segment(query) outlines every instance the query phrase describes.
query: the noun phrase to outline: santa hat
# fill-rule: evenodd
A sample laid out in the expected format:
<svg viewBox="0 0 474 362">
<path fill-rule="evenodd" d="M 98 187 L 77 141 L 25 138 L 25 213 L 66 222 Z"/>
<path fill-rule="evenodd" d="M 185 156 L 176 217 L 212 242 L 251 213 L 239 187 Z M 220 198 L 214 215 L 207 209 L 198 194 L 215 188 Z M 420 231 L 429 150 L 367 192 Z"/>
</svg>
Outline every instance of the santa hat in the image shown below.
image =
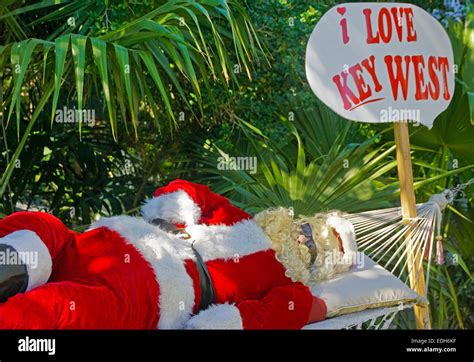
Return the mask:
<svg viewBox="0 0 474 362">
<path fill-rule="evenodd" d="M 247 255 L 271 248 L 271 241 L 264 232 L 254 221 L 248 213 L 232 205 L 228 199 L 212 192 L 207 186 L 178 179 L 156 190 L 153 198 L 146 201 L 141 210 L 144 219 L 150 222 L 158 217 L 174 224 L 186 226 L 186 230 L 191 234 L 194 240 L 198 240 L 196 247 L 204 260 L 225 259 Z"/>
<path fill-rule="evenodd" d="M 146 201 L 141 210 L 143 217 L 149 222 L 154 219 L 159 218 L 175 224 L 182 224 L 189 226 L 197 224 L 214 225 L 232 225 L 238 222 L 251 219 L 251 215 L 231 204 L 228 199 L 212 192 L 207 186 L 180 179 L 176 179 L 165 186 L 155 190 L 153 198 Z"/>
</svg>

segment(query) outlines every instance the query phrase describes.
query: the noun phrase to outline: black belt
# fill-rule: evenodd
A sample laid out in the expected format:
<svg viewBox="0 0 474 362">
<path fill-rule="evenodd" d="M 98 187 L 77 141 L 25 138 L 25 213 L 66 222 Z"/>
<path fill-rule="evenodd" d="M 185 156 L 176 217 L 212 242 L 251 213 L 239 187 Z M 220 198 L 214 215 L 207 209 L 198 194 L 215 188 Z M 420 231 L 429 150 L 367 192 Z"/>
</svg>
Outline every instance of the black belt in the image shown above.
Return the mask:
<svg viewBox="0 0 474 362">
<path fill-rule="evenodd" d="M 198 251 L 194 247 L 194 240 L 191 246 L 194 253 L 196 261 L 195 262 L 196 268 L 198 272 L 201 290 L 201 298 L 200 305 L 198 311 L 204 310 L 208 308 L 211 304 L 215 303 L 215 292 L 211 278 L 207 267 Z M 164 231 L 173 233 L 176 235 L 183 231 L 183 230 L 179 228 L 167 221 L 160 218 L 156 218 L 151 221 L 152 224 L 157 226 Z"/>
<path fill-rule="evenodd" d="M 193 251 L 196 258 L 195 263 L 197 270 L 199 274 L 199 279 L 201 290 L 201 299 L 198 311 L 196 313 L 203 310 L 207 309 L 210 305 L 215 303 L 215 292 L 211 277 L 208 270 L 206 265 L 198 251 L 194 247 L 194 242 L 190 245 Z"/>
</svg>

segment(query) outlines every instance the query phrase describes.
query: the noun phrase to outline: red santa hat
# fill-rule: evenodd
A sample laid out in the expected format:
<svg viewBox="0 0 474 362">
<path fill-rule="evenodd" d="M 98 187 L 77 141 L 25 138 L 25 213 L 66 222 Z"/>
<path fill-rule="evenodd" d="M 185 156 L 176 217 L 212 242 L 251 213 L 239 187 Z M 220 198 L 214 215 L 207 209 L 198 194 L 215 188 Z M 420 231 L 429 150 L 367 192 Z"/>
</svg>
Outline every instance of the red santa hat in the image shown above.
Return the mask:
<svg viewBox="0 0 474 362">
<path fill-rule="evenodd" d="M 229 226 L 241 221 L 251 219 L 251 215 L 240 209 L 234 206 L 224 197 L 214 193 L 206 185 L 196 184 L 185 180 L 177 179 L 164 186 L 155 190 L 153 198 L 146 201 L 141 210 L 143 217 L 148 221 L 158 218 L 168 221 L 175 224 L 182 224 L 189 226 L 197 224 L 216 225 L 227 225 Z"/>
<path fill-rule="evenodd" d="M 185 226 L 187 231 L 192 235 L 193 239 L 199 241 L 196 246 L 204 260 L 225 259 L 233 258 L 237 255 L 244 256 L 271 248 L 271 241 L 260 227 L 255 223 L 250 214 L 232 205 L 228 199 L 212 192 L 207 186 L 193 183 L 188 181 L 178 179 L 156 190 L 153 198 L 146 201 L 141 211 L 144 219 L 150 222 L 157 218 L 163 219 L 169 222 Z"/>
</svg>

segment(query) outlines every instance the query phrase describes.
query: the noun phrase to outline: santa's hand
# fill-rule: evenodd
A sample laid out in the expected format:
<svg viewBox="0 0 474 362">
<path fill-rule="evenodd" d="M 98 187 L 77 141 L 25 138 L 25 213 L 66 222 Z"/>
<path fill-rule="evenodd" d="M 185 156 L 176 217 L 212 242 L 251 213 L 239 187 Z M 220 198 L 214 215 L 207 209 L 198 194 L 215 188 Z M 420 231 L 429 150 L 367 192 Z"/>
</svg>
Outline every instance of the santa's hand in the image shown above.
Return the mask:
<svg viewBox="0 0 474 362">
<path fill-rule="evenodd" d="M 191 318 L 185 325 L 184 329 L 242 329 L 242 319 L 239 310 L 235 305 L 229 304 L 221 304 L 217 305 L 212 305 Z"/>
</svg>

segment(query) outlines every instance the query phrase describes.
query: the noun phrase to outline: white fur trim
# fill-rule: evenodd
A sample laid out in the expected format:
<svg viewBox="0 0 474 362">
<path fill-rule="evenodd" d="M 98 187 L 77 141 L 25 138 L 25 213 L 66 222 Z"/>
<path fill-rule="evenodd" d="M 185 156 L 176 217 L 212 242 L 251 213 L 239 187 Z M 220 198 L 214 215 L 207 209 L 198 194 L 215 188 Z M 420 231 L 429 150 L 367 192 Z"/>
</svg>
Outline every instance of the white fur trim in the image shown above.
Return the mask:
<svg viewBox="0 0 474 362">
<path fill-rule="evenodd" d="M 353 257 L 358 250 L 356 239 L 355 230 L 353 224 L 348 220 L 342 217 L 332 215 L 328 217 L 327 221 L 330 226 L 335 229 L 340 236 L 342 241 L 342 245 L 344 250 L 344 255 L 343 259 L 348 260 L 356 260 Z"/>
<path fill-rule="evenodd" d="M 17 251 L 22 263 L 26 264 L 28 275 L 28 280 L 27 291 L 31 290 L 44 284 L 47 282 L 51 274 L 52 268 L 52 259 L 48 249 L 41 239 L 35 232 L 28 230 L 20 230 L 9 234 L 2 238 L 0 238 L 0 243 L 6 244 L 12 247 Z"/>
<path fill-rule="evenodd" d="M 128 216 L 117 216 L 102 219 L 92 225 L 92 229 L 104 226 L 116 232 L 137 249 L 150 264 L 154 271 L 156 279 L 160 289 L 159 303 L 160 313 L 158 328 L 163 329 L 181 329 L 191 316 L 194 305 L 194 292 L 193 281 L 185 270 L 184 260 L 194 258 L 189 242 L 169 234 L 139 218 Z"/>
<path fill-rule="evenodd" d="M 240 257 L 271 248 L 271 241 L 260 227 L 252 220 L 245 220 L 230 226 L 224 225 L 193 225 L 186 227 L 186 231 L 190 234 L 192 239 L 195 240 L 194 246 L 205 261 L 217 259 L 228 259 L 236 257 Z"/>
<path fill-rule="evenodd" d="M 183 223 L 187 225 L 197 224 L 201 216 L 201 211 L 197 204 L 193 200 L 185 191 L 180 190 L 178 191 L 161 195 L 145 201 L 145 204 L 141 207 L 141 212 L 144 218 L 149 222 L 156 218 L 160 218 L 173 223 Z"/>
<path fill-rule="evenodd" d="M 243 329 L 243 324 L 239 309 L 235 305 L 227 304 L 220 304 L 218 305 L 212 305 L 195 316 L 188 321 L 185 326 L 186 329 Z"/>
</svg>

